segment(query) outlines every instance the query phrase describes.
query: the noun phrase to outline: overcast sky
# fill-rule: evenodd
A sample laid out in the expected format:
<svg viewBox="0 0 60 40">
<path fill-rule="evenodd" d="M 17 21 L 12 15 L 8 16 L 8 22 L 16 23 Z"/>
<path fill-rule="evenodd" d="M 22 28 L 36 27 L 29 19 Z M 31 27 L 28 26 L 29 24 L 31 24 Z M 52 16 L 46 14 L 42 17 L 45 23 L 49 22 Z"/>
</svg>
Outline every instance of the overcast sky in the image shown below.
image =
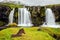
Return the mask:
<svg viewBox="0 0 60 40">
<path fill-rule="evenodd" d="M 20 5 L 21 4 L 28 6 L 43 6 L 56 4 L 60 4 L 60 0 L 0 0 L 1 3 L 1 1 L 4 2 L 8 2 L 12 1 L 18 4 L 19 4 L 20 1 Z"/>
</svg>

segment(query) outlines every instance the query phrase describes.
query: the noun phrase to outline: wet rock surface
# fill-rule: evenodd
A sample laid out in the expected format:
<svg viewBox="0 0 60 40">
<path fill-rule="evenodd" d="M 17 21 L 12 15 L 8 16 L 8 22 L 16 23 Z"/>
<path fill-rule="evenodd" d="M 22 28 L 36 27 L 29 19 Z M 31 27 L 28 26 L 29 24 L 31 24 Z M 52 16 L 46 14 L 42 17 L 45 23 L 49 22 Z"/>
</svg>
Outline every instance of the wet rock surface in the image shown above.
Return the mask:
<svg viewBox="0 0 60 40">
<path fill-rule="evenodd" d="M 32 24 L 35 26 L 39 26 L 43 24 L 45 20 L 45 12 L 44 14 L 45 10 L 44 7 L 29 7 L 29 10 L 31 14 Z"/>
<path fill-rule="evenodd" d="M 8 20 L 9 13 L 11 10 L 12 9 L 8 6 L 2 6 L 4 5 L 0 6 L 0 20 L 2 23 L 1 24 L 3 25 L 0 25 L 1 26 L 3 26 L 7 24 L 8 24 L 9 21 Z"/>
<path fill-rule="evenodd" d="M 55 15 L 56 21 L 56 22 L 60 22 L 60 6 L 53 6 L 52 9 Z"/>
</svg>

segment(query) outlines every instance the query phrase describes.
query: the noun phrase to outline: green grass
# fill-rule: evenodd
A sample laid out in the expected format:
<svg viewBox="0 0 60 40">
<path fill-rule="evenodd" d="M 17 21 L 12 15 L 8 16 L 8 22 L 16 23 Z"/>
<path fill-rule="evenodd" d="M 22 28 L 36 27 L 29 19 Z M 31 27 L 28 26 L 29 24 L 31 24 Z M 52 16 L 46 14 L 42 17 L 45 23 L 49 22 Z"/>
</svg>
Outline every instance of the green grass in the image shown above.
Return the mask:
<svg viewBox="0 0 60 40">
<path fill-rule="evenodd" d="M 17 8 L 15 7 L 19 8 L 22 8 L 23 6 L 24 5 L 20 5 L 11 3 L 1 3 L 0 5 L 3 5 L 8 6 L 12 8 Z"/>
<path fill-rule="evenodd" d="M 56 40 L 54 38 L 50 36 L 47 32 L 41 31 L 37 31 L 38 27 L 33 27 L 29 28 L 24 28 L 25 34 L 24 34 L 20 37 L 11 38 L 12 33 L 13 34 L 15 34 L 22 28 L 8 28 L 1 31 L 0 32 L 0 36 L 1 34 L 0 39 L 1 40 Z"/>
<path fill-rule="evenodd" d="M 46 27 L 48 28 L 41 28 L 42 31 L 46 32 L 53 37 L 55 34 L 56 36 L 56 38 L 60 40 L 60 28 L 50 28 Z"/>
</svg>

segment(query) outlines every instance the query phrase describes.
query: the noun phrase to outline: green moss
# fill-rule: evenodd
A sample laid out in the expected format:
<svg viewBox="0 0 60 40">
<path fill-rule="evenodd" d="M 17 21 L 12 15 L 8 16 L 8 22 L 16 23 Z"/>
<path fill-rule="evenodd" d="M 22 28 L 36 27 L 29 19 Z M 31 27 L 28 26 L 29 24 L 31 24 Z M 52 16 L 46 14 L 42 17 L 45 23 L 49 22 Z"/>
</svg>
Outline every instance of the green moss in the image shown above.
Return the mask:
<svg viewBox="0 0 60 40">
<path fill-rule="evenodd" d="M 11 31 L 10 30 L 6 31 L 8 30 L 4 30 L 0 31 L 1 36 L 0 34 L 0 40 L 11 40 L 11 36 L 9 35 L 11 35 Z"/>
<path fill-rule="evenodd" d="M 8 6 L 12 8 L 17 8 L 15 7 L 19 8 L 22 8 L 23 6 L 24 5 L 20 5 L 11 3 L 1 3 L 0 5 L 3 5 Z"/>
<path fill-rule="evenodd" d="M 11 38 L 12 33 L 13 34 L 15 34 L 22 28 L 8 28 L 1 31 L 0 30 L 0 35 L 1 35 L 3 36 L 0 36 L 1 39 L 1 37 L 6 39 L 7 39 L 7 35 L 8 36 L 8 40 L 10 39 L 11 40 L 55 40 L 55 39 L 51 37 L 48 33 L 41 31 L 37 31 L 38 28 L 34 27 L 36 28 L 32 27 L 34 28 L 24 28 L 25 34 L 24 34 L 20 37 Z M 2 35 L 4 34 L 4 36 Z"/>
<path fill-rule="evenodd" d="M 58 39 L 59 36 L 60 38 L 60 28 L 51 28 L 45 27 L 47 28 L 41 28 L 42 31 L 46 32 L 52 36 L 56 35 Z"/>
<path fill-rule="evenodd" d="M 6 23 L 1 21 L 0 22 L 0 26 L 4 25 Z"/>
<path fill-rule="evenodd" d="M 60 6 L 60 4 L 54 4 L 56 5 L 52 4 L 54 5 L 49 5 L 45 6 L 50 8 L 54 6 Z"/>
</svg>

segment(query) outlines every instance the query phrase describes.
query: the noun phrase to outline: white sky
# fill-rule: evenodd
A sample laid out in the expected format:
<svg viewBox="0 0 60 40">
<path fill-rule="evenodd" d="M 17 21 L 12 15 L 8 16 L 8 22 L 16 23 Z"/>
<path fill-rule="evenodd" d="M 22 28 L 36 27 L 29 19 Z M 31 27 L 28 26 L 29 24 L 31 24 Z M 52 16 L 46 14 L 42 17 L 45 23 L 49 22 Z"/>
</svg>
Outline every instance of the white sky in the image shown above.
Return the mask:
<svg viewBox="0 0 60 40">
<path fill-rule="evenodd" d="M 0 0 L 0 2 L 2 1 L 4 0 Z"/>
<path fill-rule="evenodd" d="M 3 1 L 4 2 L 15 1 L 15 3 L 16 3 L 20 4 L 17 2 L 19 2 L 24 5 L 29 6 L 42 6 L 55 4 L 60 4 L 60 0 L 0 0 L 0 2 Z"/>
</svg>

